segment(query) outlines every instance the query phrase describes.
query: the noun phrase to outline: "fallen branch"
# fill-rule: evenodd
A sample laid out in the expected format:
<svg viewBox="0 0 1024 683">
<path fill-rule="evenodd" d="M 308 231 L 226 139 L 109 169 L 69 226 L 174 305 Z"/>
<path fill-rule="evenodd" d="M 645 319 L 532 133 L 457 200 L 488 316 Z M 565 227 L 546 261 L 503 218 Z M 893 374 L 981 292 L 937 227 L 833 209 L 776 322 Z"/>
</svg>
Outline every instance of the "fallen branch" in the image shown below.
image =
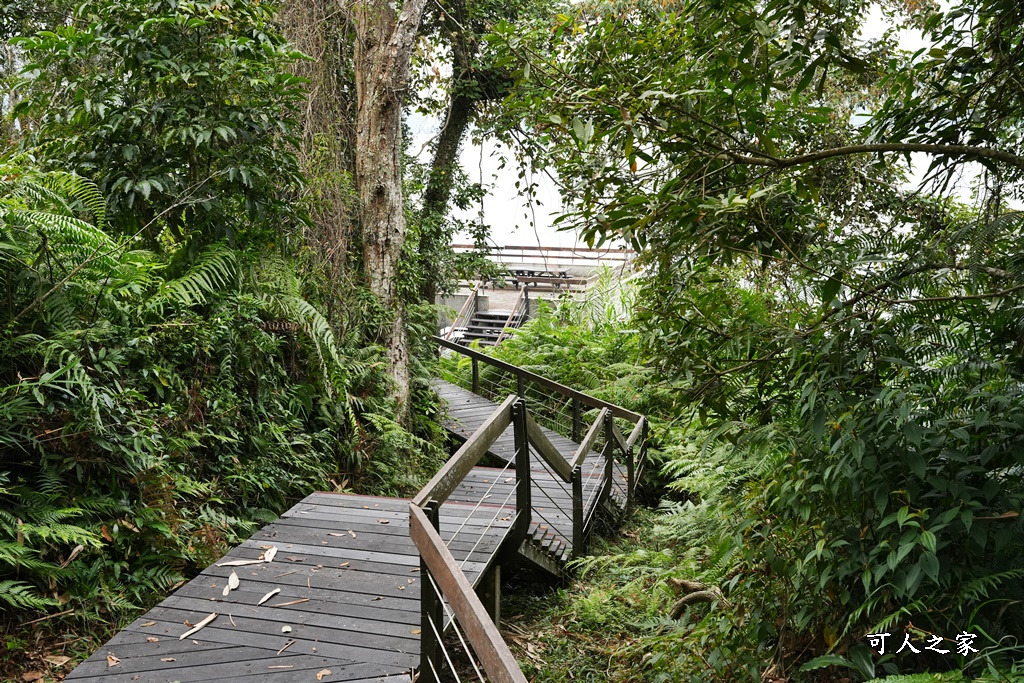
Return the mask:
<svg viewBox="0 0 1024 683">
<path fill-rule="evenodd" d="M 674 578 L 670 578 L 668 583 L 685 594 L 670 608 L 669 616 L 673 619 L 679 619 L 683 614 L 687 606 L 702 602 L 712 602 L 717 601 L 729 605 L 718 586 L 708 586 L 700 582 Z"/>
</svg>

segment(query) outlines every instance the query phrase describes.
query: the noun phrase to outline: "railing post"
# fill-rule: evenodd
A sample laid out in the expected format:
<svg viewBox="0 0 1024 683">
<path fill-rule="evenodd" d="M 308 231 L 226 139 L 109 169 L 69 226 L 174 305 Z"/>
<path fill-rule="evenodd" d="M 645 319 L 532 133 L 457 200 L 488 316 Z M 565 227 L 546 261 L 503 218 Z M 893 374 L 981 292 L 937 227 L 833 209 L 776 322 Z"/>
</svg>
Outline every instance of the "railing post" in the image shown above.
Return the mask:
<svg viewBox="0 0 1024 683">
<path fill-rule="evenodd" d="M 473 357 L 471 360 L 472 364 L 472 392 L 479 395 L 479 367 L 477 358 Z"/>
<path fill-rule="evenodd" d="M 516 474 L 516 524 L 524 539 L 528 533 L 531 520 L 532 512 L 529 445 L 528 439 L 525 402 L 521 397 L 512 405 Z"/>
<path fill-rule="evenodd" d="M 578 399 L 574 396 L 571 401 L 572 409 L 572 442 L 580 443 L 582 436 L 582 425 L 580 404 Z"/>
<path fill-rule="evenodd" d="M 572 474 L 572 513 L 573 535 L 573 557 L 578 557 L 584 554 L 585 550 L 583 498 L 582 493 L 582 469 L 580 465 L 576 465 L 573 469 Z"/>
<path fill-rule="evenodd" d="M 517 390 L 517 395 L 521 398 L 525 398 L 525 393 L 523 379 L 521 375 L 517 374 L 516 376 Z"/>
<path fill-rule="evenodd" d="M 634 479 L 635 475 L 634 446 L 629 446 L 626 452 L 627 482 L 627 492 L 626 509 L 627 515 L 632 509 L 635 483 Z"/>
<path fill-rule="evenodd" d="M 599 502 L 603 501 L 611 491 L 614 474 L 614 454 L 617 443 L 613 431 L 613 416 L 610 412 L 606 415 L 605 426 L 605 454 L 606 460 L 604 469 L 603 486 L 600 497 Z"/>
<path fill-rule="evenodd" d="M 440 634 L 444 627 L 442 598 L 435 592 L 429 570 L 421 554 L 420 563 L 421 628 L 421 644 L 420 671 L 417 679 L 418 683 L 438 683 L 434 673 L 435 668 L 440 670 L 440 657 L 442 645 L 435 634 L 434 628 Z M 422 509 L 436 530 L 439 530 L 439 505 L 432 499 Z"/>
</svg>

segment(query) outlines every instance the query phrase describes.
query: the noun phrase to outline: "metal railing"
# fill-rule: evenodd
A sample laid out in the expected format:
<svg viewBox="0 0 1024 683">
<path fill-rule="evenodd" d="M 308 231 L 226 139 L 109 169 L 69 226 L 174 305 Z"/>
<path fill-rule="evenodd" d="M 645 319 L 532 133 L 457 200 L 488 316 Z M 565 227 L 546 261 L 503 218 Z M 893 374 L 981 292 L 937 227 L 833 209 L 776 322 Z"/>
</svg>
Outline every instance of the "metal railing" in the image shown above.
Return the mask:
<svg viewBox="0 0 1024 683">
<path fill-rule="evenodd" d="M 461 681 L 456 664 L 444 641 L 445 623 L 451 625 L 477 678 L 502 683 L 526 683 L 526 679 L 463 570 L 465 563 L 472 557 L 476 545 L 460 565 L 448 547 L 465 525 L 459 528 L 446 544 L 440 534 L 440 508 L 510 424 L 514 424 L 516 485 L 513 489 L 516 500 L 515 514 L 497 549 L 491 553 L 491 561 L 504 551 L 517 549 L 526 537 L 531 522 L 530 475 L 530 457 L 526 433 L 526 410 L 523 401 L 510 395 L 410 502 L 410 535 L 421 555 L 421 661 L 418 678 L 419 683 L 434 683 L 443 680 L 442 670 L 457 681 Z M 478 530 L 480 543 L 505 507 L 500 505 L 491 523 Z M 468 513 L 467 522 L 479 507 L 479 503 Z"/>
<path fill-rule="evenodd" d="M 495 345 L 499 344 L 505 338 L 511 334 L 511 330 L 520 325 L 529 317 L 529 296 L 528 289 L 525 285 L 521 290 L 497 339 Z M 513 328 L 513 321 L 517 322 Z"/>
<path fill-rule="evenodd" d="M 484 282 L 478 282 L 472 286 L 466 300 L 450 326 L 445 336 L 445 340 L 450 340 L 452 336 L 458 328 L 465 328 L 468 323 L 478 311 L 478 293 L 484 287 Z"/>
<path fill-rule="evenodd" d="M 642 475 L 645 466 L 649 432 L 649 421 L 642 415 L 559 383 L 526 369 L 487 355 L 478 350 L 453 343 L 436 336 L 435 341 L 442 347 L 456 352 L 459 359 L 469 365 L 468 372 L 442 372 L 443 378 L 494 401 L 512 392 L 526 400 L 531 415 L 537 422 L 578 444 L 587 444 L 576 455 L 587 454 L 591 449 L 603 454 L 608 441 L 608 431 L 605 427 L 595 430 L 594 425 L 602 424 L 610 418 L 620 436 L 628 432 L 629 438 L 624 440 L 633 452 L 621 454 L 627 475 L 624 485 L 616 481 L 612 486 L 623 486 L 628 508 L 633 504 L 635 483 Z"/>
<path fill-rule="evenodd" d="M 420 683 L 462 682 L 462 676 L 498 683 L 526 683 L 526 679 L 491 618 L 499 611 L 496 603 L 489 612 L 465 573 L 467 562 L 485 584 L 499 557 L 517 552 L 530 536 L 534 521 L 551 523 L 545 514 L 550 505 L 570 519 L 573 555 L 584 553 L 601 503 L 612 490 L 616 461 L 625 469 L 627 510 L 632 504 L 635 486 L 646 459 L 648 428 L 646 417 L 436 336 L 437 343 L 472 359 L 474 384 L 479 383 L 479 363 L 510 372 L 517 378 L 520 391 L 507 397 L 410 502 L 410 535 L 421 557 L 421 659 L 416 680 Z M 597 410 L 597 415 L 580 439 L 570 460 L 561 454 L 534 417 L 523 394 L 527 383 L 535 383 L 574 406 L 575 428 L 583 432 L 582 408 Z M 491 484 L 467 513 L 468 503 L 460 502 L 460 512 L 467 515 L 445 542 L 442 537 L 441 508 L 510 425 L 513 429 L 514 457 L 496 474 L 488 473 Z M 470 525 L 476 537 L 461 563 L 455 559 L 451 546 Z M 510 468 L 514 470 L 514 485 L 501 503 L 483 505 L 498 482 L 510 482 Z M 560 506 L 550 485 L 554 482 L 562 486 L 572 509 Z M 624 438 L 615 420 L 633 423 L 628 438 Z M 552 478 L 536 482 L 538 464 Z M 454 634 L 449 647 L 444 636 L 449 625 Z M 456 551 L 463 552 L 470 542 L 462 541 Z M 597 458 L 593 452 L 603 438 Z M 534 493 L 547 499 L 533 500 Z M 514 514 L 509 502 L 515 497 Z M 476 513 L 482 516 L 473 524 Z"/>
</svg>

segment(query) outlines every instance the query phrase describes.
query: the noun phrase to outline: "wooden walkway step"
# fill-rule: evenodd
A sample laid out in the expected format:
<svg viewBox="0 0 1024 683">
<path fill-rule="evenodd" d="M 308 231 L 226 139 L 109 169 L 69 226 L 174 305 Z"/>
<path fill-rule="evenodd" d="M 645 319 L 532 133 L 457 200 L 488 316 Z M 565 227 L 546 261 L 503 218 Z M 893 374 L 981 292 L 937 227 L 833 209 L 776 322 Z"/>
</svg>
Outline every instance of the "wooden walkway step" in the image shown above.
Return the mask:
<svg viewBox="0 0 1024 683">
<path fill-rule="evenodd" d="M 113 638 L 67 676 L 65 680 L 157 683 L 214 681 L 236 683 L 316 681 L 320 671 L 324 682 L 393 683 L 410 680 L 410 673 L 420 660 L 420 557 L 408 534 L 408 500 L 316 492 L 261 530 Z M 442 507 L 441 534 L 472 584 L 479 580 L 508 529 L 511 515 L 492 506 L 452 502 Z M 272 562 L 239 566 L 219 566 L 226 562 L 257 559 L 272 547 L 278 548 Z M 179 636 L 213 612 L 219 616 L 195 634 L 180 640 Z M 239 586 L 224 597 L 223 590 L 232 571 L 239 577 Z M 259 600 L 272 590 L 280 590 L 261 606 Z"/>
</svg>

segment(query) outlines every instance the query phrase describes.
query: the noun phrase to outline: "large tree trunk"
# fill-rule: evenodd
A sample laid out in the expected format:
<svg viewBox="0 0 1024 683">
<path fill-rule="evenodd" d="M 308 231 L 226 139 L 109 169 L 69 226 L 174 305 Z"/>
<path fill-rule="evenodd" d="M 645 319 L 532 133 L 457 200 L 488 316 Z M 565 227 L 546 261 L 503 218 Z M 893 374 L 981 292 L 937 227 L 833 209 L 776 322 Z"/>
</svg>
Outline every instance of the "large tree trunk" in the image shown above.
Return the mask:
<svg viewBox="0 0 1024 683">
<path fill-rule="evenodd" d="M 321 260 L 313 267 L 322 268 L 331 282 L 336 283 L 334 290 L 325 293 L 332 323 L 343 328 L 348 320 L 346 304 L 351 301 L 350 276 L 357 259 L 352 258 L 350 250 L 354 240 L 355 207 L 351 199 L 353 192 L 347 181 L 354 171 L 355 125 L 356 104 L 351 72 L 353 27 L 348 13 L 340 12 L 340 0 L 286 0 L 278 15 L 285 36 L 294 46 L 314 59 L 297 61 L 291 66 L 294 72 L 308 81 L 308 95 L 304 114 L 299 161 L 308 182 L 307 195 L 310 200 L 310 225 L 306 230 L 305 241 L 317 251 Z"/>
<path fill-rule="evenodd" d="M 355 170 L 362 228 L 364 265 L 369 288 L 391 316 L 384 341 L 395 386 L 399 420 L 404 423 L 409 413 L 410 375 L 404 302 L 398 292 L 399 262 L 407 231 L 404 209 L 400 158 L 401 152 L 401 121 L 403 93 L 410 69 L 411 52 L 415 42 L 425 0 L 406 0 L 397 18 L 393 4 L 386 0 L 360 0 L 354 7 L 356 30 L 355 69 L 357 112 Z"/>
</svg>

